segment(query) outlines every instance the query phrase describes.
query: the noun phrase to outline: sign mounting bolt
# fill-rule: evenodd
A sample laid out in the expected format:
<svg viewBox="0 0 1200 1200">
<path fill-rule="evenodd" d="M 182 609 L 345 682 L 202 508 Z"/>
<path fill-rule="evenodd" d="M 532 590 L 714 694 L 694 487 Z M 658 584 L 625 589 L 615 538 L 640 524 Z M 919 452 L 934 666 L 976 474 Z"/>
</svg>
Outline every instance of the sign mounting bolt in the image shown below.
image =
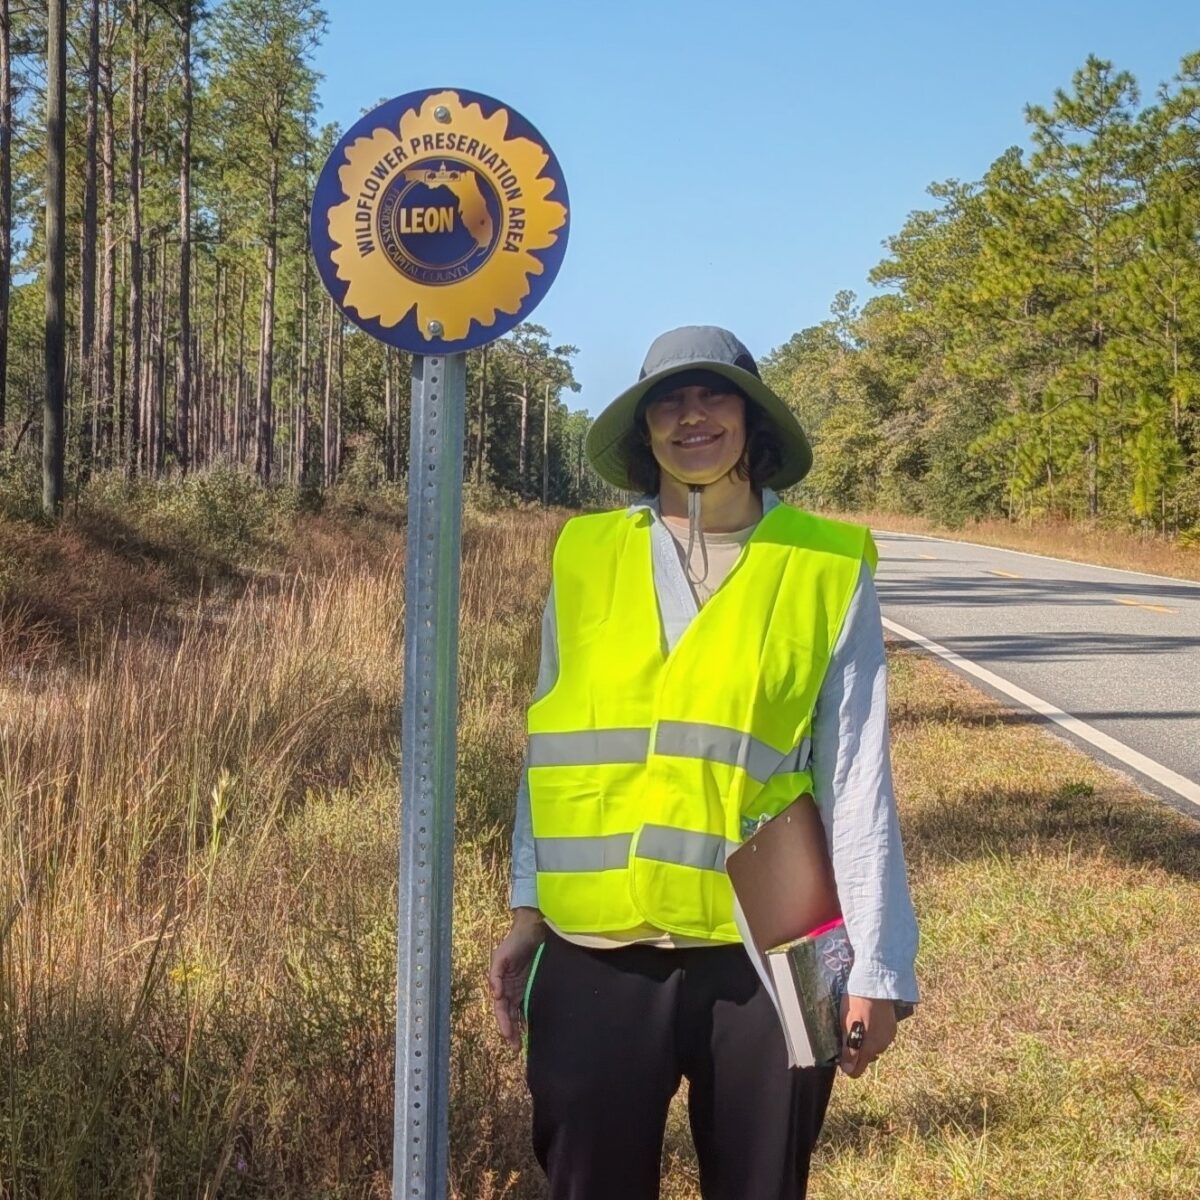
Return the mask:
<svg viewBox="0 0 1200 1200">
<path fill-rule="evenodd" d="M 435 108 L 434 113 L 435 120 L 442 124 L 446 124 L 450 123 L 451 117 L 450 110 L 444 105 L 440 105 Z"/>
<path fill-rule="evenodd" d="M 429 334 L 433 337 L 440 337 L 443 332 L 443 323 L 435 319 L 429 321 L 427 326 Z"/>
</svg>

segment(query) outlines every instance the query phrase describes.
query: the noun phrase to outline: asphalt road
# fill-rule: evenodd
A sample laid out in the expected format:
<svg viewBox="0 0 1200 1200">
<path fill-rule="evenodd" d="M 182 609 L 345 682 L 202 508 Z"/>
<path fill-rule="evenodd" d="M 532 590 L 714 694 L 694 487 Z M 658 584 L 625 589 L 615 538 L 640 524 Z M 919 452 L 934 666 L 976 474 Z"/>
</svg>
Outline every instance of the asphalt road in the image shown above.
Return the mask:
<svg viewBox="0 0 1200 1200">
<path fill-rule="evenodd" d="M 1192 792 L 1181 799 L 1179 786 L 1150 778 L 1127 760 L 1116 763 L 1150 789 L 1196 815 L 1200 807 L 1200 584 L 915 535 L 875 532 L 880 556 L 877 580 L 885 619 L 936 643 L 1075 718 L 1107 736 L 1191 782 Z M 1111 762 L 1123 756 L 1088 745 L 1088 751 Z"/>
</svg>

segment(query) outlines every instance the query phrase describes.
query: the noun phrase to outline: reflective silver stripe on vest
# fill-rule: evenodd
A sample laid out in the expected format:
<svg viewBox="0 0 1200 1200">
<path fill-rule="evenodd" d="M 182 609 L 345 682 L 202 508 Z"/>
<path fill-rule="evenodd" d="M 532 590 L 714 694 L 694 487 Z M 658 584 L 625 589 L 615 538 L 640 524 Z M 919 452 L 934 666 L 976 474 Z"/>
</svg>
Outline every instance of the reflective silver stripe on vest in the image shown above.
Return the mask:
<svg viewBox="0 0 1200 1200">
<path fill-rule="evenodd" d="M 799 746 L 784 754 L 749 734 L 731 728 L 699 722 L 662 721 L 658 724 L 654 752 L 664 755 L 703 759 L 741 768 L 759 783 L 765 783 L 777 772 L 803 770 L 808 760 L 810 742 L 806 738 Z"/>
<path fill-rule="evenodd" d="M 638 839 L 636 853 L 637 857 L 678 865 L 723 872 L 726 854 L 736 848 L 736 843 L 727 843 L 723 836 L 648 824 L 643 827 Z"/>
<path fill-rule="evenodd" d="M 528 763 L 529 767 L 621 764 L 645 762 L 648 754 L 650 731 L 645 728 L 620 728 L 548 733 L 544 732 L 530 734 L 528 742 Z"/>
<path fill-rule="evenodd" d="M 811 740 L 807 737 L 786 756 L 774 773 L 776 774 L 802 772 L 807 769 L 811 754 Z"/>
<path fill-rule="evenodd" d="M 623 833 L 613 835 L 590 837 L 543 837 L 535 839 L 536 870 L 544 872 L 588 872 L 627 868 L 632 834 Z"/>
</svg>

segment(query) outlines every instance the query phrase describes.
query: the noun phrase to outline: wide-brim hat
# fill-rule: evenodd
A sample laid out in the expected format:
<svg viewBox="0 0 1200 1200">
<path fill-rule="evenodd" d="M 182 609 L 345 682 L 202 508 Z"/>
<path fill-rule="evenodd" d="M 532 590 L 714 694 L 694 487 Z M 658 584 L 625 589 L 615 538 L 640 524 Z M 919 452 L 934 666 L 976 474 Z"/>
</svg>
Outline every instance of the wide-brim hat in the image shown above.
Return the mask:
<svg viewBox="0 0 1200 1200">
<path fill-rule="evenodd" d="M 807 474 L 812 464 L 812 449 L 801 424 L 780 397 L 761 380 L 755 360 L 740 340 L 727 330 L 711 326 L 685 326 L 657 337 L 646 355 L 637 383 L 623 392 L 600 413 L 588 431 L 584 450 L 592 466 L 603 479 L 621 489 L 634 490 L 628 467 L 639 446 L 638 405 L 657 384 L 677 373 L 707 370 L 725 378 L 758 407 L 770 421 L 778 437 L 782 460 L 778 469 L 762 483 L 777 490 L 796 484 Z"/>
</svg>

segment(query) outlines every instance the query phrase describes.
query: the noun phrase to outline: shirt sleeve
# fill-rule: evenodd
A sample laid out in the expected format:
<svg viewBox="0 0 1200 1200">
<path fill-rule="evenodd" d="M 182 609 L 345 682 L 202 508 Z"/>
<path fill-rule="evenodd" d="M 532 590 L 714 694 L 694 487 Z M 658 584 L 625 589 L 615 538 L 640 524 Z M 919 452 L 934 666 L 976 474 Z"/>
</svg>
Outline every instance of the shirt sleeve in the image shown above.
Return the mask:
<svg viewBox="0 0 1200 1200">
<path fill-rule="evenodd" d="M 847 990 L 857 996 L 914 1003 L 919 999 L 915 973 L 918 932 L 908 886 L 891 769 L 887 707 L 887 670 L 879 603 L 871 573 L 865 564 L 817 701 L 813 731 L 813 791 L 826 828 L 841 906 L 855 956 Z"/>
<path fill-rule="evenodd" d="M 510 907 L 537 907 L 536 864 L 528 779 L 528 750 L 522 768 L 516 798 L 512 848 L 512 871 L 510 895 Z M 541 647 L 538 677 L 532 701 L 536 701 L 548 693 L 556 681 L 558 672 L 556 620 L 552 585 L 542 614 Z"/>
</svg>

